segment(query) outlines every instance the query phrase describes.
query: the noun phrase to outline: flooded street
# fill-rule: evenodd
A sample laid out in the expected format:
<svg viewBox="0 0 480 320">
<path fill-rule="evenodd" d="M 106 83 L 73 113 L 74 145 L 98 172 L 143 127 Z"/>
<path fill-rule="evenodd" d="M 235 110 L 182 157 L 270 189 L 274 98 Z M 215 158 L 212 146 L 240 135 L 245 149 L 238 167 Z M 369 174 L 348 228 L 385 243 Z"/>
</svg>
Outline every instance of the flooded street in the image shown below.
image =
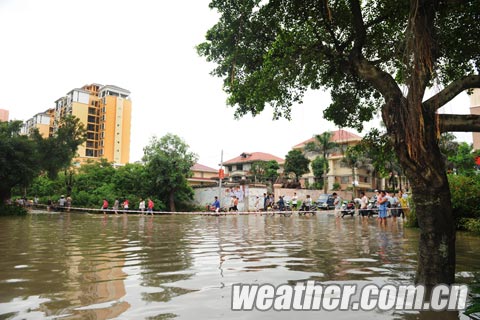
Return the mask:
<svg viewBox="0 0 480 320">
<path fill-rule="evenodd" d="M 61 214 L 32 214 L 26 217 L 0 217 L 0 319 L 172 319 L 289 319 L 300 316 L 304 319 L 430 319 L 467 319 L 454 313 L 406 312 L 393 311 L 314 311 L 310 312 L 276 311 L 231 311 L 232 283 L 257 284 L 269 283 L 275 285 L 315 279 L 322 283 L 355 284 L 411 283 L 416 267 L 418 230 L 405 228 L 400 221 L 381 229 L 373 219 L 363 223 L 356 217 L 339 220 L 324 213 L 313 217 L 249 216 L 212 217 L 206 216 L 166 216 L 142 217 L 131 215 L 111 216 L 65 213 Z M 480 273 L 480 238 L 458 232 L 457 239 L 457 283 L 470 283 Z"/>
</svg>

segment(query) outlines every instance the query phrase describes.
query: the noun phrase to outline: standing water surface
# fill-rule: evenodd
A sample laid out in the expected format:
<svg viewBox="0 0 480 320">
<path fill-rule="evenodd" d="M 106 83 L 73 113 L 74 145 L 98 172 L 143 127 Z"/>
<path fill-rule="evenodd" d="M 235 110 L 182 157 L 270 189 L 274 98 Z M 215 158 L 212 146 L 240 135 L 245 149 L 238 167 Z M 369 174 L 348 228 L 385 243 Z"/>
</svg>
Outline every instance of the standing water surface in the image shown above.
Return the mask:
<svg viewBox="0 0 480 320">
<path fill-rule="evenodd" d="M 404 227 L 401 221 L 393 224 L 390 218 L 387 228 L 379 227 L 373 219 L 363 222 L 356 217 L 341 220 L 324 213 L 311 217 L 262 216 L 258 215 L 221 217 L 181 215 L 142 217 L 130 215 L 108 216 L 71 213 L 57 214 L 31 214 L 26 217 L 0 217 L 0 319 L 169 319 L 177 317 L 181 319 L 290 319 L 299 315 L 304 319 L 440 319 L 467 319 L 460 313 L 377 311 L 314 311 L 310 312 L 290 311 L 231 311 L 232 284 L 294 284 L 300 281 L 315 280 L 321 283 L 352 284 L 410 284 L 415 273 L 417 254 L 418 231 Z M 464 233 L 457 233 L 457 283 L 470 283 L 480 275 L 480 238 Z"/>
</svg>

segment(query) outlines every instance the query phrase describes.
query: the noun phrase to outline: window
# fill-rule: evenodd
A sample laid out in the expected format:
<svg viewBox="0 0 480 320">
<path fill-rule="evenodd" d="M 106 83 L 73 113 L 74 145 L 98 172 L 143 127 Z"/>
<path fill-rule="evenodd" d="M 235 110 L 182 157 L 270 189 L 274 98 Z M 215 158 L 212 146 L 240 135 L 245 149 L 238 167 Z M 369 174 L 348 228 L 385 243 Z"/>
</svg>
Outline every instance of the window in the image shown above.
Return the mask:
<svg viewBox="0 0 480 320">
<path fill-rule="evenodd" d="M 242 171 L 243 169 L 243 165 L 241 164 L 237 164 L 236 167 L 238 171 Z"/>
<path fill-rule="evenodd" d="M 341 184 L 348 184 L 350 180 L 350 177 L 341 177 Z"/>
</svg>

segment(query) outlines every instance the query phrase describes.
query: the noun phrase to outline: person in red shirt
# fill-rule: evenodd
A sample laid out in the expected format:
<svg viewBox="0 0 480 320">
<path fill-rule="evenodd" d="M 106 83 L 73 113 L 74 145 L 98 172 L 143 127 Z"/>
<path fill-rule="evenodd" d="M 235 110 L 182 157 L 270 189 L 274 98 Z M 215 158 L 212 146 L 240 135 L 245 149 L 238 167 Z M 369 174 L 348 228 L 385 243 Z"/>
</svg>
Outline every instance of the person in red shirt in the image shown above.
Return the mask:
<svg viewBox="0 0 480 320">
<path fill-rule="evenodd" d="M 125 214 L 128 209 L 129 211 L 129 203 L 128 199 L 126 199 L 124 200 L 122 205 L 123 205 L 124 212 Z"/>
<path fill-rule="evenodd" d="M 102 206 L 103 212 L 106 216 L 106 211 L 108 208 L 108 202 L 104 197 Z"/>
<path fill-rule="evenodd" d="M 154 214 L 153 213 L 154 202 L 149 198 L 148 199 L 147 214 L 147 216 L 150 212 L 151 213 L 153 217 Z"/>
</svg>

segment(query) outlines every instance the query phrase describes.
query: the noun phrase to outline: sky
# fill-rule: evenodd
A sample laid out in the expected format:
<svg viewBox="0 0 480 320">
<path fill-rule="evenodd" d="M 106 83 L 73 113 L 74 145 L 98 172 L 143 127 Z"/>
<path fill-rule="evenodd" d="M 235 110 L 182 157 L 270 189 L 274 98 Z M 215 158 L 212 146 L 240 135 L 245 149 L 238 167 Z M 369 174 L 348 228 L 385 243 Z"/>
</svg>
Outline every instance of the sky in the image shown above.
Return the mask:
<svg viewBox="0 0 480 320">
<path fill-rule="evenodd" d="M 223 162 L 236 157 L 243 152 L 265 152 L 283 158 L 293 146 L 325 131 L 340 129 L 322 118 L 323 111 L 330 103 L 329 93 L 321 91 L 307 93 L 303 104 L 293 107 L 291 121 L 283 120 L 272 121 L 272 111 L 268 108 L 258 117 L 245 116 L 239 120 L 234 120 L 234 109 L 226 105 L 226 95 L 222 89 L 222 79 L 209 75 L 214 66 L 196 53 L 195 46 L 204 41 L 207 30 L 216 23 L 219 15 L 208 7 L 210 0 L 178 0 L 174 1 L 140 0 L 0 0 L 0 98 L 0 109 L 10 110 L 10 120 L 25 120 L 54 106 L 54 102 L 71 90 L 92 83 L 115 85 L 131 91 L 132 111 L 130 163 L 139 160 L 143 157 L 143 149 L 154 135 L 159 138 L 168 133 L 176 134 L 189 145 L 189 150 L 197 154 L 199 163 L 217 169 L 220 162 L 223 149 Z M 441 112 L 464 114 L 469 113 L 469 98 L 464 92 L 443 108 Z M 364 132 L 359 133 L 352 129 L 345 130 L 362 135 L 370 128 L 379 125 L 379 116 L 366 125 Z M 457 135 L 459 141 L 472 142 L 472 133 L 461 133 Z"/>
</svg>

